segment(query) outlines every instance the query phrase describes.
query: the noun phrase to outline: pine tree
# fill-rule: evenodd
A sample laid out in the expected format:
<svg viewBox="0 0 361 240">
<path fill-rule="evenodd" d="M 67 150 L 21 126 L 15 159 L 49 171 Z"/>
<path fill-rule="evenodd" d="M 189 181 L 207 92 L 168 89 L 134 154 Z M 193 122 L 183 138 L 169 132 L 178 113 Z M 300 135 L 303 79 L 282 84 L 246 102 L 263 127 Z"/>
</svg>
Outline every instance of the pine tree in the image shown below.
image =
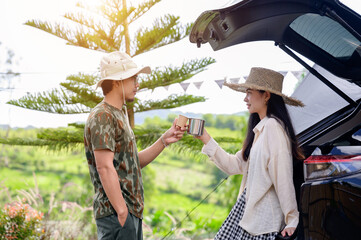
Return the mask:
<svg viewBox="0 0 361 240">
<path fill-rule="evenodd" d="M 20 59 L 19 58 L 15 56 L 15 54 L 13 50 L 3 46 L 1 42 L 0 43 L 0 55 L 6 55 L 8 56 L 4 59 L 0 59 L 0 92 L 5 91 L 7 92 L 9 98 L 11 98 L 13 89 L 14 82 L 20 75 L 17 71 L 16 73 L 15 66 L 19 64 L 18 63 Z M 4 161 L 4 166 L 8 166 L 9 162 L 9 160 L 8 156 L 4 155 L 3 154 L 5 145 L 1 145 L 3 146 L 0 146 L 1 149 L 0 154 L 0 165 L 2 161 L 3 163 Z M 9 123 L 6 127 L 6 130 L 4 136 L 6 138 L 8 138 L 11 128 Z"/>
<path fill-rule="evenodd" d="M 130 37 L 129 28 L 161 0 L 147 0 L 136 7 L 132 6 L 128 7 L 126 0 L 103 0 L 101 5 L 95 8 L 80 3 L 76 4 L 80 11 L 76 13 L 67 13 L 63 16 L 73 24 L 68 26 L 60 23 L 54 23 L 38 20 L 29 20 L 25 24 L 49 33 L 67 41 L 67 44 L 98 51 L 109 52 L 120 50 L 126 52 L 133 57 L 158 48 L 178 41 L 186 37 L 190 32 L 192 24 L 181 24 L 178 17 L 168 14 L 154 20 L 152 27 L 147 28 L 142 27 L 135 32 L 135 37 Z M 68 76 L 65 81 L 60 84 L 60 89 L 53 89 L 49 91 L 27 95 L 17 100 L 12 100 L 7 103 L 28 109 L 60 114 L 87 113 L 104 98 L 94 91 L 93 87 L 100 75 L 80 73 Z M 152 90 L 158 87 L 163 87 L 171 84 L 183 82 L 202 71 L 210 64 L 214 63 L 214 59 L 208 58 L 197 60 L 192 60 L 185 62 L 180 66 L 166 66 L 153 69 L 151 75 L 141 76 L 139 90 L 145 89 Z M 83 124 L 70 124 L 68 128 L 46 129 L 40 132 L 36 139 L 0 139 L 0 143 L 19 145 L 48 146 L 55 149 L 80 145 L 83 141 Z M 205 101 L 204 97 L 183 94 L 185 95 L 172 95 L 165 99 L 157 101 L 143 101 L 136 99 L 128 108 L 130 125 L 134 128 L 134 113 L 158 109 L 169 109 L 197 102 Z M 155 138 L 159 137 L 164 128 L 156 130 L 135 129 L 138 141 L 142 146 L 146 146 Z"/>
</svg>

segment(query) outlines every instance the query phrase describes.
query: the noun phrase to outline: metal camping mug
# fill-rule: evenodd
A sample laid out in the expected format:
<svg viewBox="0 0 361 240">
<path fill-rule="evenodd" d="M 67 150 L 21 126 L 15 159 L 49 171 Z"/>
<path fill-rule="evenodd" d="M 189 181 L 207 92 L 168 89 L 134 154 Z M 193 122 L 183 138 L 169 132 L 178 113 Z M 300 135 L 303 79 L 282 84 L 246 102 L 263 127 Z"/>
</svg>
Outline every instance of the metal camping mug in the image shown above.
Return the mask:
<svg viewBox="0 0 361 240">
<path fill-rule="evenodd" d="M 189 118 L 189 124 L 188 128 L 187 133 L 195 136 L 199 136 L 203 135 L 204 126 L 205 120 L 201 119 L 191 118 Z"/>
</svg>

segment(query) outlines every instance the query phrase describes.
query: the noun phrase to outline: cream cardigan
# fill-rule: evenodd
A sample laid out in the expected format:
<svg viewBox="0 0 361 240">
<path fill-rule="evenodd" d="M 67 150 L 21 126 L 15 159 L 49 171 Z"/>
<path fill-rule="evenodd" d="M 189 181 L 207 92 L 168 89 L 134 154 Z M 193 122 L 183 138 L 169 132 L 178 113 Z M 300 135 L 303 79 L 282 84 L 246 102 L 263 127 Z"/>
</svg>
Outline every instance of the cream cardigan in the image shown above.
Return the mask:
<svg viewBox="0 0 361 240">
<path fill-rule="evenodd" d="M 208 155 L 218 168 L 230 175 L 243 174 L 243 178 L 240 189 L 240 195 L 246 187 L 247 188 L 246 199 L 246 205 L 243 217 L 240 222 L 240 226 L 252 235 L 256 235 L 281 231 L 286 224 L 286 227 L 297 227 L 299 219 L 293 181 L 293 170 L 291 148 L 288 136 L 283 128 L 275 118 L 264 117 L 257 125 L 254 129 L 255 137 L 248 161 L 244 161 L 240 151 L 233 155 L 227 153 L 212 139 L 203 147 L 202 153 Z"/>
</svg>

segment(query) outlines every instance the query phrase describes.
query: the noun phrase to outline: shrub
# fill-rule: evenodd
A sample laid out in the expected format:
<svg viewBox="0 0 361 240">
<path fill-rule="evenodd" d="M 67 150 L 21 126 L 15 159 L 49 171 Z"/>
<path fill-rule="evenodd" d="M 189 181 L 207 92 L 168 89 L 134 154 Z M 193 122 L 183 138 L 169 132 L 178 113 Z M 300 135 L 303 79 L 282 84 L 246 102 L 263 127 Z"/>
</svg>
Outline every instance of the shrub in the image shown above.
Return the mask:
<svg viewBox="0 0 361 240">
<path fill-rule="evenodd" d="M 41 222 L 43 214 L 34 209 L 28 204 L 21 202 L 14 202 L 10 204 L 6 204 L 0 213 L 0 239 L 40 239 L 41 236 L 44 230 L 41 227 Z"/>
</svg>

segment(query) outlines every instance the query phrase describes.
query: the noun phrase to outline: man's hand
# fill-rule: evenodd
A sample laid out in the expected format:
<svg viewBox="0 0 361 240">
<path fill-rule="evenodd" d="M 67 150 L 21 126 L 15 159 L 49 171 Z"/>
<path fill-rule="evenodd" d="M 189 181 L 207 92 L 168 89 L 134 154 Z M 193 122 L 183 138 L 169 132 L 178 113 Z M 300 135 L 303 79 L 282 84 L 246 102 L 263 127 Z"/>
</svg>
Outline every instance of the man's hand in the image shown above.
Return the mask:
<svg viewBox="0 0 361 240">
<path fill-rule="evenodd" d="M 281 233 L 284 238 L 286 236 L 286 232 L 288 236 L 290 236 L 294 233 L 296 228 L 292 227 L 288 227 L 290 228 L 285 228 Z"/>
<path fill-rule="evenodd" d="M 128 216 L 128 211 L 125 211 L 121 214 L 117 214 L 118 220 L 121 226 L 124 227 L 124 225 Z"/>
<path fill-rule="evenodd" d="M 177 119 L 175 119 L 173 123 L 172 127 L 163 134 L 163 138 L 167 145 L 174 143 L 180 140 L 183 136 L 186 130 L 186 128 L 181 128 L 178 126 L 176 126 Z"/>
<path fill-rule="evenodd" d="M 171 128 L 164 133 L 161 138 L 156 141 L 153 145 L 142 151 L 138 153 L 139 160 L 141 168 L 142 168 L 146 166 L 151 162 L 163 151 L 165 146 L 163 145 L 168 145 L 172 143 L 174 143 L 180 140 L 186 130 L 186 128 L 182 129 L 180 127 L 176 126 L 176 123 L 177 119 L 175 119 Z"/>
</svg>

